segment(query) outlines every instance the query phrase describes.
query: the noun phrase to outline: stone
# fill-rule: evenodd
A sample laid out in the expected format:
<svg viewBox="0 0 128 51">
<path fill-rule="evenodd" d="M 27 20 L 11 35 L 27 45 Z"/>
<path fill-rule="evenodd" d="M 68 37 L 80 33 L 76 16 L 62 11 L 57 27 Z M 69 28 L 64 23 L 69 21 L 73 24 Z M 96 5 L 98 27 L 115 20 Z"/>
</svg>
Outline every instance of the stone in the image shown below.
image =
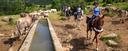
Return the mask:
<svg viewBox="0 0 128 51">
<path fill-rule="evenodd" d="M 112 47 L 108 47 L 107 46 L 106 51 L 112 51 L 113 48 Z"/>
<path fill-rule="evenodd" d="M 7 22 L 9 21 L 9 17 L 4 17 L 3 16 L 2 21 Z"/>
<path fill-rule="evenodd" d="M 118 43 L 112 40 L 108 40 L 107 43 L 109 46 L 117 46 L 118 44 Z"/>
<path fill-rule="evenodd" d="M 1 20 L 4 22 L 9 22 L 13 19 L 10 17 L 3 17 Z"/>
<path fill-rule="evenodd" d="M 118 35 L 114 33 L 110 33 L 112 34 L 108 34 L 101 37 L 103 38 L 116 38 Z"/>
</svg>

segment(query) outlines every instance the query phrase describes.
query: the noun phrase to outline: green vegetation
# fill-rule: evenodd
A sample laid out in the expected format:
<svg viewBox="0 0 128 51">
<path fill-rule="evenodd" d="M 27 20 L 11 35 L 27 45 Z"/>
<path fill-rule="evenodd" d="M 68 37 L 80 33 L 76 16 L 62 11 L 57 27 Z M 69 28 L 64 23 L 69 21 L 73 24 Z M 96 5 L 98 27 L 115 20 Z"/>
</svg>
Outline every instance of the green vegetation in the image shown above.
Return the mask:
<svg viewBox="0 0 128 51">
<path fill-rule="evenodd" d="M 64 17 L 60 16 L 60 12 L 56 12 L 58 13 L 50 13 L 49 15 L 49 19 L 51 20 L 55 20 L 53 21 L 58 20 L 59 20 L 63 18 Z"/>
<path fill-rule="evenodd" d="M 105 37 L 101 37 L 100 40 L 104 41 L 106 44 L 107 40 L 113 40 L 119 43 L 120 41 L 120 36 L 118 36 L 113 38 L 108 37 L 104 38 Z"/>
<path fill-rule="evenodd" d="M 72 8 L 73 8 L 79 5 L 83 5 L 82 6 L 83 9 L 86 4 L 86 1 L 84 0 L 54 0 L 52 3 L 52 8 L 55 8 L 60 10 L 60 8 L 61 10 L 63 6 L 66 5 L 71 7 Z"/>
<path fill-rule="evenodd" d="M 0 15 L 7 15 L 18 14 L 22 12 L 31 12 L 35 10 L 39 10 L 40 6 L 36 4 L 31 3 L 27 3 L 26 0 L 1 0 L 0 3 Z"/>
<path fill-rule="evenodd" d="M 9 15 L 7 16 L 0 16 L 0 29 L 1 31 L 14 29 L 16 25 L 16 21 L 19 17 L 19 15 Z M 13 20 L 9 22 L 5 22 L 1 20 L 5 17 L 11 17 L 12 19 Z"/>
<path fill-rule="evenodd" d="M 125 2 L 121 3 L 115 3 L 112 5 L 118 8 L 123 9 L 128 11 L 128 2 Z"/>
<path fill-rule="evenodd" d="M 117 37 L 101 37 L 100 40 L 101 40 L 109 46 L 112 47 L 116 47 L 118 46 L 114 46 L 107 44 L 108 40 L 112 40 L 116 42 L 116 43 L 120 43 L 121 42 L 121 38 L 119 34 L 118 35 Z"/>
<path fill-rule="evenodd" d="M 63 6 L 64 5 L 71 6 L 69 7 L 74 8 L 78 6 L 79 5 L 81 5 L 82 9 L 84 9 L 86 13 L 87 12 L 89 11 L 85 10 L 85 7 L 88 6 L 92 6 L 92 5 L 94 2 L 94 0 L 1 0 L 0 3 L 0 15 L 7 15 L 18 14 L 22 12 L 30 12 L 41 9 L 47 9 L 54 8 L 58 10 L 61 10 Z M 106 6 L 108 4 L 115 4 L 113 5 L 122 9 L 128 10 L 128 6 L 127 8 L 128 4 L 128 0 L 96 0 L 101 3 L 99 4 L 102 6 Z"/>
</svg>

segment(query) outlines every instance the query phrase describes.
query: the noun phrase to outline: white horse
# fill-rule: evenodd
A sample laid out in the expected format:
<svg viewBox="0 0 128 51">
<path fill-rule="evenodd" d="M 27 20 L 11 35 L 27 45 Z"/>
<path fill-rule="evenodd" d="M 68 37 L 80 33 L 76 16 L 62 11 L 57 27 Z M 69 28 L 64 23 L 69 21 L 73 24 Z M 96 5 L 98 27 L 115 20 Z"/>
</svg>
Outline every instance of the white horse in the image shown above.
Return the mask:
<svg viewBox="0 0 128 51">
<path fill-rule="evenodd" d="M 80 26 L 84 16 L 83 10 L 80 14 L 76 13 L 77 14 L 76 17 L 77 17 L 76 20 L 76 26 L 79 30 L 80 28 Z"/>
<path fill-rule="evenodd" d="M 32 18 L 28 16 L 30 15 L 23 13 L 20 15 L 22 17 L 18 19 L 16 23 L 16 28 L 15 35 L 16 37 L 20 37 L 22 35 L 26 34 L 30 27 L 32 23 Z"/>
</svg>

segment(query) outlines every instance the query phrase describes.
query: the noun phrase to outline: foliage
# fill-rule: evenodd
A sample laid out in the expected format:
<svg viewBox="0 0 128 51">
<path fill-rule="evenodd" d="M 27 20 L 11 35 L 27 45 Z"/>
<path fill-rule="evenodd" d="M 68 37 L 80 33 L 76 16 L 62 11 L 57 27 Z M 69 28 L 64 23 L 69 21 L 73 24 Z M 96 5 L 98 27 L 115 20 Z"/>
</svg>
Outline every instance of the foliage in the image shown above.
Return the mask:
<svg viewBox="0 0 128 51">
<path fill-rule="evenodd" d="M 85 0 L 54 0 L 52 3 L 52 8 L 60 9 L 65 5 L 70 6 L 71 8 L 78 7 L 76 6 L 80 5 L 84 6 L 85 4 Z"/>
<path fill-rule="evenodd" d="M 52 20 L 56 21 L 62 19 L 64 17 L 60 16 L 61 12 L 56 12 L 58 13 L 50 13 L 49 15 L 49 19 Z"/>
<path fill-rule="evenodd" d="M 0 13 L 1 11 L 0 15 L 9 14 L 16 14 L 21 12 L 22 10 L 23 12 L 24 6 L 22 0 L 17 0 L 13 1 L 7 0 L 1 0 L 0 5 Z"/>
<path fill-rule="evenodd" d="M 18 14 L 22 12 L 31 12 L 35 10 L 38 10 L 39 8 L 39 6 L 35 4 L 28 3 L 24 0 L 1 0 L 0 3 L 0 15 L 7 15 Z"/>
<path fill-rule="evenodd" d="M 126 2 L 122 2 L 124 3 L 114 3 L 113 5 L 117 7 L 118 8 L 123 9 L 128 11 L 128 3 Z"/>
<path fill-rule="evenodd" d="M 7 15 L 14 14 L 18 14 L 22 12 L 32 12 L 32 11 L 44 8 L 45 9 L 56 8 L 57 10 L 61 10 L 64 5 L 70 6 L 71 8 L 78 7 L 76 6 L 81 5 L 81 6 L 83 10 L 86 6 L 87 5 L 92 5 L 94 2 L 94 0 L 7 0 L 0 0 L 0 15 Z M 128 0 L 95 0 L 96 1 L 100 2 L 101 4 L 101 6 L 105 6 L 110 3 L 111 5 L 111 3 L 115 3 L 114 5 L 118 7 L 118 6 L 122 8 L 123 9 L 128 10 L 128 6 L 127 8 L 128 5 L 127 4 Z M 119 3 L 121 2 L 126 2 L 124 3 Z M 119 4 L 116 5 L 117 2 Z"/>
</svg>

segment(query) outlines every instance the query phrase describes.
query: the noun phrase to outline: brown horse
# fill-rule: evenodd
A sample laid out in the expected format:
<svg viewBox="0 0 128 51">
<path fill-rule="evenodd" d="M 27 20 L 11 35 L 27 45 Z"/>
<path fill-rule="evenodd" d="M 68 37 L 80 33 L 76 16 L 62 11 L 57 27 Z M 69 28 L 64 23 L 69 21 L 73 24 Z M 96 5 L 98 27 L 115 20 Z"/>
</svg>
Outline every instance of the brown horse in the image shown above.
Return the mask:
<svg viewBox="0 0 128 51">
<path fill-rule="evenodd" d="M 93 44 L 94 40 L 96 40 L 96 47 L 97 49 L 98 41 L 98 35 L 102 32 L 103 32 L 104 19 L 103 21 L 104 17 L 104 15 L 103 15 L 101 16 L 96 17 L 94 21 L 92 22 L 94 23 L 89 24 L 89 20 L 92 18 L 87 17 L 86 24 L 87 22 L 87 39 L 90 38 L 91 40 L 92 30 L 95 32 L 95 35 L 92 41 Z M 90 37 L 88 33 L 88 32 L 90 31 Z"/>
<path fill-rule="evenodd" d="M 90 20 L 91 18 L 87 16 L 86 22 L 87 24 L 87 39 L 91 38 L 89 39 L 91 39 L 92 31 L 96 32 L 95 33 L 94 39 L 93 37 L 91 44 L 92 43 L 93 43 L 95 39 L 96 45 L 96 50 L 98 50 L 98 37 L 103 31 L 104 19 L 104 15 L 107 11 L 107 9 L 106 8 L 102 8 L 101 13 L 103 13 L 98 16 L 90 23 Z M 90 31 L 90 37 L 88 33 L 88 32 Z"/>
</svg>

